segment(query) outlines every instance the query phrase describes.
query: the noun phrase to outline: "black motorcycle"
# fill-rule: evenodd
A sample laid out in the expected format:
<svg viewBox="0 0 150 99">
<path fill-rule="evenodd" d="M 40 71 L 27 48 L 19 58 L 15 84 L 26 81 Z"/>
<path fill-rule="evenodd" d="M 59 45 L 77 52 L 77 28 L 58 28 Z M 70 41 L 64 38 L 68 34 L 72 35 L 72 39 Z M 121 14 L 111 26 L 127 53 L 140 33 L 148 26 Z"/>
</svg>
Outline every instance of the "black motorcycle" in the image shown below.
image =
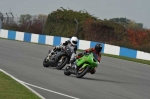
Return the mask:
<svg viewBox="0 0 150 99">
<path fill-rule="evenodd" d="M 72 50 L 68 47 L 64 47 L 59 50 L 56 50 L 50 57 L 47 55 L 48 56 L 44 59 L 43 64 L 44 67 L 50 67 L 48 66 L 55 67 L 60 70 L 61 69 L 67 64 L 68 64 L 72 54 Z M 48 55 L 51 51 L 52 50 L 49 50 Z"/>
</svg>

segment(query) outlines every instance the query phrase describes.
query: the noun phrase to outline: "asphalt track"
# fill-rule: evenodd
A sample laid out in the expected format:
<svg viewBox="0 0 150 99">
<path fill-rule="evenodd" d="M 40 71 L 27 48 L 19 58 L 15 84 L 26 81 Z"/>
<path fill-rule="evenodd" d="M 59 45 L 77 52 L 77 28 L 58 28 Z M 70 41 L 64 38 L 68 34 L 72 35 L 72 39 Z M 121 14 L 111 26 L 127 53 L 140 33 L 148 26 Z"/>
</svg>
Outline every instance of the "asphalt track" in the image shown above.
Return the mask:
<svg viewBox="0 0 150 99">
<path fill-rule="evenodd" d="M 63 70 L 57 70 L 54 68 L 48 67 L 50 68 L 46 68 L 42 66 L 42 62 L 46 55 L 47 55 L 48 49 L 49 49 L 53 48 L 51 46 L 35 44 L 31 43 L 15 41 L 3 39 L 0 39 L 0 68 L 18 79 L 27 83 L 28 86 L 37 92 L 45 98 L 48 99 L 78 99 L 76 98 L 83 99 L 150 99 L 150 65 L 146 65 L 128 61 L 113 58 L 102 56 L 101 62 L 97 70 L 96 74 L 93 75 L 89 74 L 86 75 L 81 79 L 76 78 L 74 75 L 69 76 L 65 76 L 63 72 Z M 28 84 L 32 84 L 32 86 L 30 85 Z"/>
</svg>

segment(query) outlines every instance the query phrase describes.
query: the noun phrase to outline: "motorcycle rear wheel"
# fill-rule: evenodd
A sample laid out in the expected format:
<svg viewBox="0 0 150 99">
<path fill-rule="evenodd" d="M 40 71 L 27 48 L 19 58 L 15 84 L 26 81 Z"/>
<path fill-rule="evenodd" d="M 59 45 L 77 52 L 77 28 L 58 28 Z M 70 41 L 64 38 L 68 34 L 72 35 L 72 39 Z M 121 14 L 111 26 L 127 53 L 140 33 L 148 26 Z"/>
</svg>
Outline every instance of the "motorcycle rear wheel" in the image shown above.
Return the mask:
<svg viewBox="0 0 150 99">
<path fill-rule="evenodd" d="M 69 60 L 70 59 L 66 56 L 61 56 L 57 59 L 56 66 L 56 67 L 59 71 L 60 70 L 66 65 Z M 58 62 L 61 60 L 62 59 L 62 62 Z M 61 58 L 63 57 L 63 59 Z M 60 64 L 59 65 L 59 63 L 60 63 Z"/>
</svg>

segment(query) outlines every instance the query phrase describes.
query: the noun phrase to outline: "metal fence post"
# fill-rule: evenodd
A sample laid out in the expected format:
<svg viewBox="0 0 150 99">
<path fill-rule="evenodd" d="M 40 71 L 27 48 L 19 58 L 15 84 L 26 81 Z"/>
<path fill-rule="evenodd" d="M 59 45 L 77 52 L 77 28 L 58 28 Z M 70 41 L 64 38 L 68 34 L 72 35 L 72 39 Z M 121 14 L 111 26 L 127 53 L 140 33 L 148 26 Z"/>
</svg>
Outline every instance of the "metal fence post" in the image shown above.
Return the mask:
<svg viewBox="0 0 150 99">
<path fill-rule="evenodd" d="M 44 19 L 43 22 L 42 33 L 40 34 L 44 34 L 44 28 L 46 19 Z"/>
<path fill-rule="evenodd" d="M 75 18 L 75 20 L 77 24 L 76 25 L 76 29 L 75 36 L 78 36 L 76 37 L 80 36 L 78 34 L 78 24 L 79 24 L 77 20 Z"/>
<path fill-rule="evenodd" d="M 0 11 L 0 30 L 2 27 L 2 23 L 3 19 L 3 15 Z"/>
<path fill-rule="evenodd" d="M 2 22 L 0 18 L 0 30 L 2 27 Z"/>
</svg>

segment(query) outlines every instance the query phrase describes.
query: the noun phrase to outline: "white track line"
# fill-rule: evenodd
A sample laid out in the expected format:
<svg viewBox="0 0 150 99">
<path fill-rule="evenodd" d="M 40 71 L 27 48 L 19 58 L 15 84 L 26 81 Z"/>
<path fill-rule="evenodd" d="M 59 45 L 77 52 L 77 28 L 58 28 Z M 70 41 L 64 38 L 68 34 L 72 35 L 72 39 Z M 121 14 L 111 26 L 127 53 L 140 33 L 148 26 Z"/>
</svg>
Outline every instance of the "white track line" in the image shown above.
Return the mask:
<svg viewBox="0 0 150 99">
<path fill-rule="evenodd" d="M 37 86 L 24 82 L 23 81 L 24 84 L 37 88 L 47 91 L 53 93 L 57 94 L 68 97 L 74 99 L 80 99 L 72 96 L 71 96 L 61 93 L 47 89 Z"/>
<path fill-rule="evenodd" d="M 1 69 L 0 70 L 1 71 L 9 76 L 15 80 L 23 85 L 34 93 L 40 97 L 40 98 L 45 99 L 45 98 L 35 91 L 29 87 L 27 85 L 37 88 L 47 91 L 53 93 L 57 94 L 68 97 L 74 99 L 81 99 L 79 98 L 78 98 L 71 96 L 61 93 L 47 89 L 34 85 L 27 83 L 18 79 L 14 77 L 8 73 Z"/>
</svg>

